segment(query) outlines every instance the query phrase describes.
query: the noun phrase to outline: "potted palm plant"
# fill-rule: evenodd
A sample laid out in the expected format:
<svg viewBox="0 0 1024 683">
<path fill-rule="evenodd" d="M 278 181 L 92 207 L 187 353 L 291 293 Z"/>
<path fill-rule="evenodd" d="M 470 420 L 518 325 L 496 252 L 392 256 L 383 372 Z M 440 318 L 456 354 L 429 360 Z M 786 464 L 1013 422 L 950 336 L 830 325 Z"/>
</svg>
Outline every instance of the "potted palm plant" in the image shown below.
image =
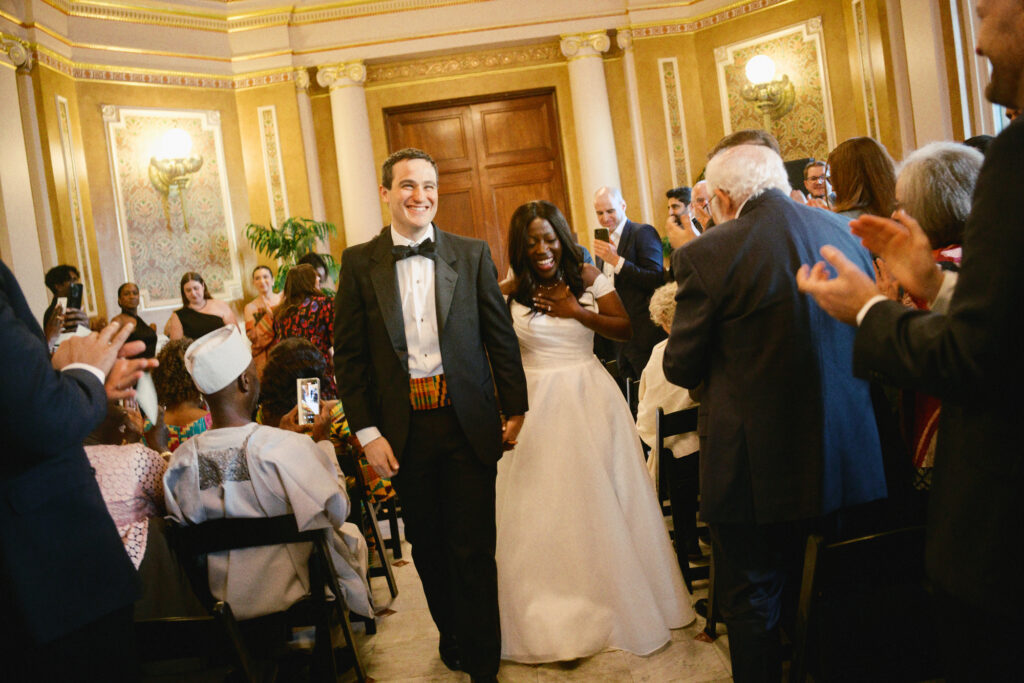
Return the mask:
<svg viewBox="0 0 1024 683">
<path fill-rule="evenodd" d="M 288 273 L 301 257 L 310 252 L 314 252 L 318 241 L 326 240 L 329 235 L 336 234 L 337 230 L 333 223 L 298 217 L 289 217 L 277 227 L 247 223 L 244 235 L 254 250 L 276 259 L 280 264 L 275 280 L 274 291 L 281 291 Z M 327 266 L 330 277 L 336 281 L 338 271 L 338 264 L 329 253 L 319 253 Z M 328 290 L 324 290 L 327 294 L 334 295 Z"/>
</svg>

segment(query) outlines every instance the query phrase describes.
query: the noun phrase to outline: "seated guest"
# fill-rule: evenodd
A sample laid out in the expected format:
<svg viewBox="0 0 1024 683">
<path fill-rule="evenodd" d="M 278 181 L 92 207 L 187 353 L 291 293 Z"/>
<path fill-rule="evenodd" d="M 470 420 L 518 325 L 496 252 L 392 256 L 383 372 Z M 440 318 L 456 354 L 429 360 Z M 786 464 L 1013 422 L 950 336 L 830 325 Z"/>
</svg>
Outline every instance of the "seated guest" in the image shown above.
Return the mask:
<svg viewBox="0 0 1024 683">
<path fill-rule="evenodd" d="M 195 339 L 223 326 L 236 324 L 234 313 L 226 303 L 213 299 L 201 275 L 196 272 L 187 272 L 181 277 L 180 290 L 183 307 L 172 313 L 165 326 L 164 332 L 172 340 L 188 337 Z"/>
<path fill-rule="evenodd" d="M 298 337 L 308 339 L 323 355 L 328 367 L 333 367 L 333 326 L 334 320 L 333 301 L 320 293 L 320 278 L 313 266 L 306 264 L 300 264 L 290 270 L 285 283 L 283 298 L 274 313 L 274 324 L 277 338 Z M 325 383 L 321 387 L 321 396 L 327 399 L 332 399 L 338 396 L 334 376 L 328 373 Z"/>
<path fill-rule="evenodd" d="M 696 530 L 696 519 L 698 492 L 699 443 L 696 431 L 667 438 L 664 443 L 672 452 L 673 456 L 668 464 L 669 472 L 659 473 L 659 454 L 655 452 L 657 411 L 659 407 L 667 414 L 697 406 L 687 389 L 668 382 L 664 374 L 663 361 L 667 339 L 653 346 L 651 357 L 641 376 L 638 390 L 637 431 L 642 441 L 652 448 L 647 464 L 657 491 L 659 476 L 667 477 L 674 526 L 677 556 L 681 564 L 687 561 L 687 554 L 700 555 Z M 669 334 L 676 308 L 675 297 L 677 288 L 674 282 L 659 287 L 652 296 L 649 306 L 652 321 Z"/>
<path fill-rule="evenodd" d="M 287 338 L 272 349 L 261 381 L 260 404 L 260 421 L 264 424 L 299 431 L 309 431 L 314 440 L 331 439 L 344 471 L 352 474 L 355 467 L 360 467 L 366 487 L 366 499 L 374 503 L 393 498 L 395 494 L 391 479 L 383 478 L 368 463 L 357 440 L 351 432 L 340 401 L 326 401 L 322 403 L 329 419 L 324 421 L 324 429 L 318 422 L 311 427 L 300 427 L 296 422 L 296 380 L 303 378 L 319 378 L 323 387 L 330 369 L 319 350 L 308 340 L 299 338 Z M 359 516 L 351 521 L 358 523 Z"/>
<path fill-rule="evenodd" d="M 165 406 L 164 420 L 169 433 L 168 450 L 172 452 L 184 441 L 209 429 L 211 422 L 211 415 L 203 404 L 198 390 L 185 367 L 184 356 L 186 350 L 193 340 L 187 337 L 168 342 L 161 350 L 158 356 L 159 365 L 151 374 L 160 404 Z"/>
<path fill-rule="evenodd" d="M 251 349 L 258 373 L 262 375 L 262 371 L 267 359 L 267 354 L 274 341 L 273 310 L 281 301 L 282 295 L 273 291 L 274 277 L 270 268 L 262 264 L 254 269 L 252 275 L 253 285 L 258 295 L 243 308 L 246 333 L 252 345 Z"/>
<path fill-rule="evenodd" d="M 186 352 L 185 365 L 210 406 L 213 422 L 211 429 L 183 444 L 172 456 L 164 481 L 168 513 L 181 523 L 197 524 L 216 518 L 294 516 L 299 530 L 331 529 L 327 536 L 331 559 L 346 605 L 357 613 L 372 617 L 371 599 L 365 577 L 367 564 L 366 545 L 354 527 L 342 528 L 349 511 L 349 499 L 337 480 L 332 456 L 304 435 L 251 422 L 257 406 L 260 386 L 246 341 L 237 329 L 229 327 L 215 331 L 193 343 Z M 308 594 L 308 543 L 238 549 L 208 555 L 209 587 L 214 598 L 228 602 L 239 619 L 248 619 L 284 610 Z"/>
<path fill-rule="evenodd" d="M 895 165 L 884 146 L 870 137 L 855 137 L 840 143 L 829 155 L 828 168 L 835 195 L 832 210 L 852 220 L 865 213 L 881 216 L 889 216 L 895 207 L 894 193 L 895 189 Z"/>
<path fill-rule="evenodd" d="M 118 288 L 118 302 L 121 312 L 113 318 L 112 322 L 117 322 L 122 325 L 130 321 L 135 322 L 135 328 L 127 340 L 132 341 L 139 340 L 145 344 L 145 350 L 139 357 L 152 358 L 156 356 L 157 334 L 137 313 L 140 298 L 138 285 L 127 281 Z"/>
<path fill-rule="evenodd" d="M 47 341 L 52 345 L 62 331 L 74 331 L 78 325 L 89 327 L 89 320 L 87 314 L 79 308 L 57 311 L 58 298 L 69 296 L 71 284 L 80 282 L 80 275 L 76 268 L 70 265 L 58 265 L 45 273 L 44 282 L 54 295 L 43 316 L 43 325 Z"/>
</svg>

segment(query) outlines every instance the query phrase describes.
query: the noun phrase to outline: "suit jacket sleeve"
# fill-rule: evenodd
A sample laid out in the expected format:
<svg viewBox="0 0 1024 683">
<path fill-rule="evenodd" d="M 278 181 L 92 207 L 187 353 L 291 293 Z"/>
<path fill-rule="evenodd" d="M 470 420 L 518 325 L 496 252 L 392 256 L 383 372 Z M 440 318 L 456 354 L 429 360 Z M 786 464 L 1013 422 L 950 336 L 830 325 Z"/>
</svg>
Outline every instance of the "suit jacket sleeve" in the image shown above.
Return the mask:
<svg viewBox="0 0 1024 683">
<path fill-rule="evenodd" d="M 1020 187 L 1024 185 L 1024 124 L 1013 124 L 991 144 L 976 186 L 977 190 L 964 235 L 964 258 L 947 315 L 909 311 L 894 303 L 882 302 L 870 308 L 855 337 L 854 372 L 862 377 L 873 371 L 895 385 L 918 389 L 945 400 L 967 401 L 992 400 L 992 391 L 1007 395 L 1020 391 L 1019 383 L 1024 374 L 1024 359 L 1014 341 L 1019 340 L 1019 307 L 1024 297 L 1024 280 L 1020 271 L 1020 257 L 1024 250 L 1024 214 L 1018 209 Z"/>
<path fill-rule="evenodd" d="M 676 250 L 673 255 L 672 266 L 677 282 L 676 309 L 662 367 L 666 377 L 672 383 L 691 389 L 697 387 L 704 378 L 709 367 L 710 332 L 714 311 L 714 305 L 703 281 L 690 260 L 689 253 L 685 247 Z"/>
<path fill-rule="evenodd" d="M 4 265 L 0 274 L 0 372 L 4 379 L 0 384 L 0 430 L 6 442 L 5 452 L 12 457 L 40 459 L 55 457 L 73 447 L 80 447 L 83 440 L 102 419 L 106 411 L 106 394 L 102 383 L 87 370 L 72 370 L 61 372 L 53 368 L 38 323 L 32 318 L 26 302 L 10 271 Z M 8 462 L 0 464 L 4 469 L 29 464 Z"/>
<path fill-rule="evenodd" d="M 526 383 L 517 336 L 512 325 L 510 313 L 497 281 L 497 273 L 488 247 L 485 243 L 480 250 L 480 262 L 477 268 L 477 283 L 479 314 L 482 338 L 487 351 L 502 412 L 508 416 L 525 414 L 528 408 Z"/>
<path fill-rule="evenodd" d="M 624 284 L 647 292 L 651 292 L 664 283 L 663 250 L 661 240 L 657 232 L 652 226 L 644 224 L 634 224 L 633 239 L 635 255 L 632 260 L 627 259 L 622 268 L 616 275 L 616 285 Z"/>
<path fill-rule="evenodd" d="M 335 376 L 339 393 L 352 433 L 377 424 L 370 402 L 370 379 L 373 373 L 372 362 L 368 346 L 366 308 L 357 280 L 356 272 L 359 266 L 359 254 L 347 249 L 343 254 L 339 277 L 339 283 L 334 305 L 334 356 Z"/>
</svg>

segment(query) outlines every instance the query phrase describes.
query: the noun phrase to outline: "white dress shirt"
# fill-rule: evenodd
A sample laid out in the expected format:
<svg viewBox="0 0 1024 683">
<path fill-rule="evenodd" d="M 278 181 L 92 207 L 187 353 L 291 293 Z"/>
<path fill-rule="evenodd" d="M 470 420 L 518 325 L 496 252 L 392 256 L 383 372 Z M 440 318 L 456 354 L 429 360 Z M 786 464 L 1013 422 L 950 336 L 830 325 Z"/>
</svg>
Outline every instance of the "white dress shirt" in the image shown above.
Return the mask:
<svg viewBox="0 0 1024 683">
<path fill-rule="evenodd" d="M 395 262 L 395 269 L 399 290 L 408 354 L 408 369 L 412 378 L 421 378 L 434 376 L 444 372 L 441 358 L 435 294 L 435 260 L 417 254 Z M 430 225 L 418 239 L 414 241 L 403 236 L 391 227 L 391 237 L 394 246 L 416 246 L 428 240 L 434 240 L 434 226 Z M 381 435 L 376 425 L 358 430 L 356 436 L 364 447 Z"/>
<path fill-rule="evenodd" d="M 628 219 L 624 215 L 615 228 L 610 232 L 609 237 L 610 243 L 617 249 L 622 236 L 625 224 Z M 619 260 L 615 266 L 610 265 L 608 262 L 604 262 L 603 273 L 614 281 L 614 275 L 620 272 L 626 260 L 619 253 Z"/>
</svg>

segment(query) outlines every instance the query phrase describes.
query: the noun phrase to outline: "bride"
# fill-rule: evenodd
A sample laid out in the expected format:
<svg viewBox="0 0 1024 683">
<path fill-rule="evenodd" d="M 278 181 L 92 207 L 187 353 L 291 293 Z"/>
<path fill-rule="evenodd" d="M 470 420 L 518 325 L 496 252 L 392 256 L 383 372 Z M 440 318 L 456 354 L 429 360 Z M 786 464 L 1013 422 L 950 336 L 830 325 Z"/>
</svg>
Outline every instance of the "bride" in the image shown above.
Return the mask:
<svg viewBox="0 0 1024 683">
<path fill-rule="evenodd" d="M 508 250 L 514 275 L 502 284 L 520 343 L 531 408 L 514 450 L 499 461 L 497 484 L 497 559 L 503 659 L 529 663 L 572 660 L 613 647 L 646 656 L 670 640 L 670 629 L 683 627 L 695 619 L 644 462 L 642 451 L 627 405 L 614 381 L 592 353 L 594 332 L 619 341 L 630 337 L 629 319 L 609 279 L 583 260 L 561 212 L 548 201 L 532 201 L 517 208 L 510 221 Z"/>
</svg>

